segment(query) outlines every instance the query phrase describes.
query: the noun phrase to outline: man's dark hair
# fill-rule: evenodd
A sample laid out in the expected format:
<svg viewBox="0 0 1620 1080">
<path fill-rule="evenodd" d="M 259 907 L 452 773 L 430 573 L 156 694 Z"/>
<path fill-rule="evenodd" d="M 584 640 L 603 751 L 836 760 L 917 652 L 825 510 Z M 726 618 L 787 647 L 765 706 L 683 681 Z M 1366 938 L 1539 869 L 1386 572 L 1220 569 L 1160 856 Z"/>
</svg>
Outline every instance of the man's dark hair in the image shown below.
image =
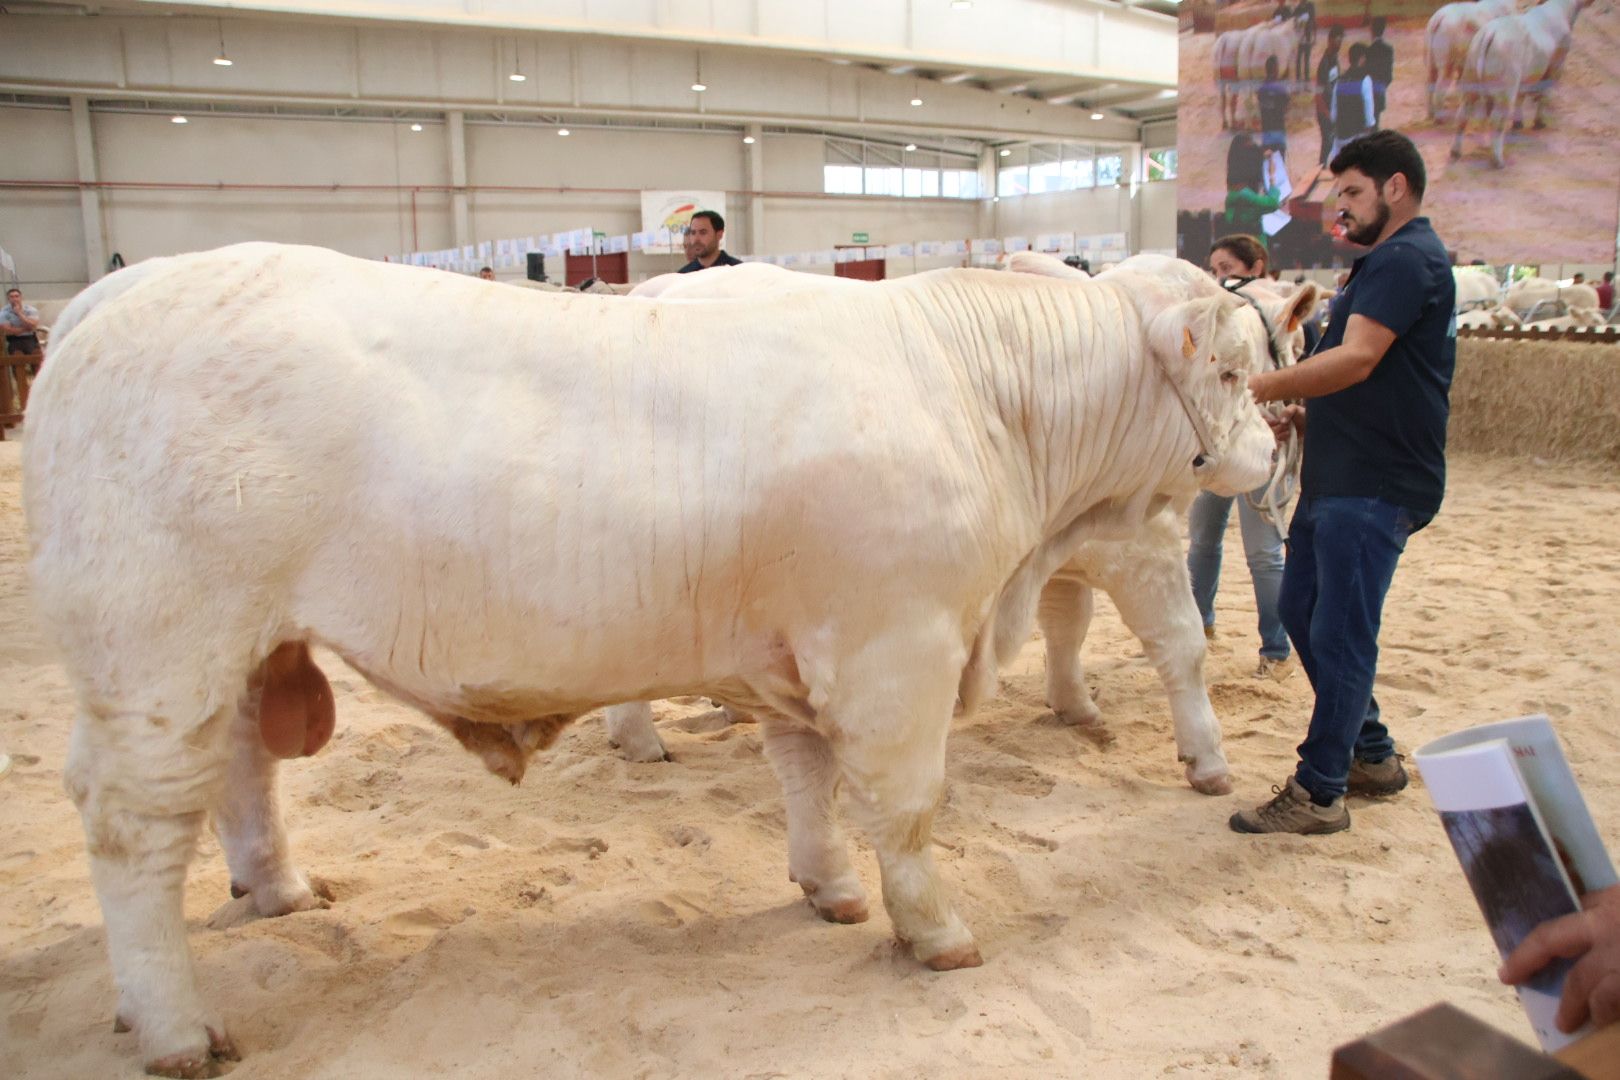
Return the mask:
<svg viewBox="0 0 1620 1080">
<path fill-rule="evenodd" d="M 1426 170 L 1420 153 L 1408 137 L 1392 129 L 1376 129 L 1350 140 L 1331 161 L 1329 168 L 1335 177 L 1352 168 L 1359 170 L 1373 180 L 1381 193 L 1388 180 L 1397 173 L 1404 175 L 1416 201 L 1421 202 L 1426 188 Z"/>
<path fill-rule="evenodd" d="M 1614 277 L 1614 271 L 1606 271 L 1603 275 L 1603 281 L 1608 282 L 1612 281 Z"/>
<path fill-rule="evenodd" d="M 1211 255 L 1218 251 L 1225 251 L 1258 274 L 1265 274 L 1268 262 L 1265 249 L 1254 236 L 1239 233 L 1225 236 L 1215 241 L 1210 250 Z"/>
<path fill-rule="evenodd" d="M 489 266 L 483 266 L 478 273 L 482 273 L 487 271 L 493 273 L 493 268 Z"/>
<path fill-rule="evenodd" d="M 1355 68 L 1359 66 L 1365 58 L 1367 49 L 1365 44 L 1361 43 L 1355 43 L 1351 45 L 1348 53 L 1348 57 L 1351 68 Z"/>
<path fill-rule="evenodd" d="M 1383 16 L 1377 16 L 1372 18 L 1370 25 L 1371 32 L 1374 37 L 1379 37 L 1385 32 L 1386 26 L 1386 18 Z"/>
<path fill-rule="evenodd" d="M 1278 63 L 1275 55 L 1266 57 L 1265 72 L 1268 79 L 1275 79 L 1278 74 Z"/>
<path fill-rule="evenodd" d="M 7 289 L 6 294 L 7 297 L 14 293 L 21 295 L 21 289 L 16 287 L 12 287 Z"/>
<path fill-rule="evenodd" d="M 700 218 L 708 220 L 716 233 L 722 233 L 725 228 L 724 219 L 719 213 L 711 210 L 699 210 L 692 215 L 691 220 L 694 221 Z"/>
</svg>

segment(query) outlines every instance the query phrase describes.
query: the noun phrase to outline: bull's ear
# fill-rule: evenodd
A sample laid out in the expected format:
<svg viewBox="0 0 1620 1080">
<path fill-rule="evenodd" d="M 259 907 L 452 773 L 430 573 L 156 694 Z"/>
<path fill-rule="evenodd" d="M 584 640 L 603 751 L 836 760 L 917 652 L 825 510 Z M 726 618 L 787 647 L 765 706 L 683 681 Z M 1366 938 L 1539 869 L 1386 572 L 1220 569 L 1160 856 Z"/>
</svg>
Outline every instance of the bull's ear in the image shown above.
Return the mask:
<svg viewBox="0 0 1620 1080">
<path fill-rule="evenodd" d="M 1286 300 L 1282 320 L 1286 332 L 1291 334 L 1306 320 L 1315 309 L 1320 299 L 1320 291 L 1314 283 L 1307 282 L 1300 285 Z"/>
<path fill-rule="evenodd" d="M 1012 272 L 1072 280 L 1090 280 L 1090 275 L 1077 268 L 1069 266 L 1061 260 L 1046 254 L 1026 251 L 1013 253 L 1007 260 L 1007 268 Z"/>
<path fill-rule="evenodd" d="M 1228 306 L 1225 297 L 1206 297 L 1172 305 L 1155 316 L 1149 325 L 1149 344 L 1156 358 L 1173 377 L 1178 377 L 1214 359 L 1213 349 L 1220 319 Z"/>
</svg>

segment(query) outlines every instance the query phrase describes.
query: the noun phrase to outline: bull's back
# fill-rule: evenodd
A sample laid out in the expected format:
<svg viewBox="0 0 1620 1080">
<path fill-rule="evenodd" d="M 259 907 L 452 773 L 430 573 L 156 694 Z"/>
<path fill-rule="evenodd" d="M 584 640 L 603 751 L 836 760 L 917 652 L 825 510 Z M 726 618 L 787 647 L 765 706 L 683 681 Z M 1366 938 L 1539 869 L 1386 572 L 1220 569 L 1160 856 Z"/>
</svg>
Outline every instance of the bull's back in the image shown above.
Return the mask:
<svg viewBox="0 0 1620 1080">
<path fill-rule="evenodd" d="M 600 685 L 628 677 L 623 658 L 656 656 L 673 686 L 735 665 L 763 630 L 748 621 L 816 607 L 815 595 L 833 599 L 926 533 L 970 526 L 933 502 L 893 515 L 915 484 L 948 489 L 950 445 L 935 443 L 949 399 L 935 392 L 924 409 L 912 370 L 896 360 L 898 326 L 874 291 L 829 307 L 810 296 L 760 314 L 761 303 L 656 306 L 627 300 L 535 295 L 429 272 L 365 263 L 310 249 L 258 247 L 201 256 L 96 310 L 58 358 L 28 446 L 40 476 L 52 476 L 35 515 L 58 557 L 94 541 L 72 522 L 111 514 L 142 533 L 177 537 L 180 560 L 214 567 L 219 587 L 264 593 L 272 622 L 325 639 L 415 697 L 410 681 L 480 685 L 481 676 L 518 669 L 574 672 Z M 452 350 L 441 327 L 454 316 L 466 327 Z M 660 689 L 639 683 L 628 698 Z"/>
</svg>

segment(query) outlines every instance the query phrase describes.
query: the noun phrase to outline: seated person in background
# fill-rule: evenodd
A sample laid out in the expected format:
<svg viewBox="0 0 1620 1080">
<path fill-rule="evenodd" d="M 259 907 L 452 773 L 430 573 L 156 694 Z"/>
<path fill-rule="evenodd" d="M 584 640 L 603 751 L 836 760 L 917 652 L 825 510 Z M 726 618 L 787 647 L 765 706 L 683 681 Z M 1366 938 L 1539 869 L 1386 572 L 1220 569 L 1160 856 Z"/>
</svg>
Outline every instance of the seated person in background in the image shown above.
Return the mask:
<svg viewBox="0 0 1620 1080">
<path fill-rule="evenodd" d="M 7 290 L 5 307 L 0 309 L 0 329 L 6 338 L 6 355 L 39 355 L 42 351 L 36 331 L 39 325 L 39 315 L 37 309 L 24 302 L 19 288 L 14 287 Z"/>
<path fill-rule="evenodd" d="M 484 266 L 478 271 L 478 277 L 482 280 L 491 281 L 495 281 L 495 274 L 492 267 Z"/>
<path fill-rule="evenodd" d="M 1283 538 L 1277 528 L 1267 523 L 1245 495 L 1237 498 L 1240 526 L 1256 604 L 1260 642 L 1258 665 L 1252 675 L 1256 678 L 1284 679 L 1292 673 L 1290 642 L 1277 610 L 1285 560 Z M 1190 543 L 1187 560 L 1192 589 L 1208 637 L 1213 640 L 1215 629 L 1215 601 L 1222 558 L 1223 540 L 1234 498 L 1201 491 L 1189 510 Z M 1253 279 L 1267 276 L 1267 254 L 1256 237 L 1236 233 L 1217 240 L 1210 253 L 1210 268 L 1218 279 Z"/>
<path fill-rule="evenodd" d="M 1598 1029 L 1620 1021 L 1620 885 L 1584 895 L 1582 912 L 1547 921 L 1530 933 L 1503 963 L 1498 976 L 1509 985 L 1522 984 L 1556 958 L 1577 960 L 1566 977 L 1555 1025 L 1566 1033 L 1576 1030 L 1589 1018 Z"/>
<path fill-rule="evenodd" d="M 725 252 L 722 248 L 725 226 L 724 220 L 719 213 L 709 210 L 700 210 L 692 215 L 685 237 L 688 252 L 695 252 L 688 263 L 677 272 L 684 273 L 693 272 L 716 266 L 738 265 L 741 261 Z"/>
</svg>

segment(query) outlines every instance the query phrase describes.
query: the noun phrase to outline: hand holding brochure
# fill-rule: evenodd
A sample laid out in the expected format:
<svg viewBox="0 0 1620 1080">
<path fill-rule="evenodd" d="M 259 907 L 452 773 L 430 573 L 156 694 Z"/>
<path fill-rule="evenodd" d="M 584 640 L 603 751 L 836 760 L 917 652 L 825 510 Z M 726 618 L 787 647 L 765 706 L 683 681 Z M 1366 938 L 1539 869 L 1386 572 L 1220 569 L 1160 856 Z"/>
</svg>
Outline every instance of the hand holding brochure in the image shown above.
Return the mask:
<svg viewBox="0 0 1620 1080">
<path fill-rule="evenodd" d="M 1503 959 L 1542 921 L 1580 911 L 1579 896 L 1617 883 L 1617 876 L 1548 718 L 1540 715 L 1476 727 L 1435 740 L 1416 752 L 1415 760 Z M 1552 1052 L 1585 1035 L 1586 1029 L 1567 1035 L 1557 1030 L 1553 1021 L 1571 960 L 1555 960 L 1519 991 L 1521 1001 L 1544 1050 Z"/>
</svg>

